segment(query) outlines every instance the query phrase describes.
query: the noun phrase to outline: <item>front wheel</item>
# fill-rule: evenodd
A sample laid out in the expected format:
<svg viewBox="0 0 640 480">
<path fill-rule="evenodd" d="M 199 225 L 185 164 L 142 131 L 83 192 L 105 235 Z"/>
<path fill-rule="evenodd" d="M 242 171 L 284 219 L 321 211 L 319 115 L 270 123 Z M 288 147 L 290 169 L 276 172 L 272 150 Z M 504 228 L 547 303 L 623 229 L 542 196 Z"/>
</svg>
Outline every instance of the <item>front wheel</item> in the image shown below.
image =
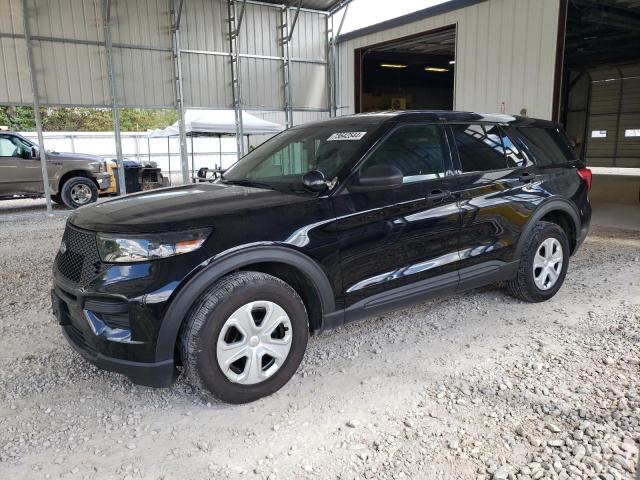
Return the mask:
<svg viewBox="0 0 640 480">
<path fill-rule="evenodd" d="M 180 334 L 180 352 L 187 380 L 201 389 L 224 401 L 237 404 L 251 402 L 275 392 L 288 382 L 297 369 L 304 355 L 309 335 L 308 319 L 305 307 L 297 292 L 290 285 L 277 278 L 260 272 L 237 272 L 219 280 L 204 294 L 192 309 Z"/>
<path fill-rule="evenodd" d="M 73 177 L 67 180 L 66 180 L 61 189 L 61 199 L 68 208 L 75 209 L 80 207 L 97 201 L 98 197 L 98 190 L 96 185 L 91 179 L 84 177 Z"/>
<path fill-rule="evenodd" d="M 565 278 L 569 262 L 570 250 L 567 237 L 563 229 L 553 223 L 543 221 L 538 223 L 530 234 L 516 276 L 506 283 L 508 293 L 515 297 L 528 302 L 541 302 L 547 300 L 555 295 L 562 285 Z"/>
</svg>

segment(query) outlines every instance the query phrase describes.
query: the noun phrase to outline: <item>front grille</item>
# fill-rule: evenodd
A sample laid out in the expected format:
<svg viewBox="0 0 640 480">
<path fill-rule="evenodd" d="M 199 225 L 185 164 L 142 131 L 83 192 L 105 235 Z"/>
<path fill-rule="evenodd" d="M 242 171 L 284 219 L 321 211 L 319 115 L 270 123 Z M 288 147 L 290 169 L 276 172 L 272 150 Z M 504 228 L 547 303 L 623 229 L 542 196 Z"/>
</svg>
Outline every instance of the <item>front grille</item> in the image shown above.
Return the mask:
<svg viewBox="0 0 640 480">
<path fill-rule="evenodd" d="M 95 233 L 87 232 L 67 225 L 62 240 L 66 246 L 66 251 L 57 253 L 56 262 L 57 269 L 64 278 L 79 286 L 83 286 L 87 284 L 97 276 L 101 272 L 102 266 L 97 249 Z"/>
</svg>

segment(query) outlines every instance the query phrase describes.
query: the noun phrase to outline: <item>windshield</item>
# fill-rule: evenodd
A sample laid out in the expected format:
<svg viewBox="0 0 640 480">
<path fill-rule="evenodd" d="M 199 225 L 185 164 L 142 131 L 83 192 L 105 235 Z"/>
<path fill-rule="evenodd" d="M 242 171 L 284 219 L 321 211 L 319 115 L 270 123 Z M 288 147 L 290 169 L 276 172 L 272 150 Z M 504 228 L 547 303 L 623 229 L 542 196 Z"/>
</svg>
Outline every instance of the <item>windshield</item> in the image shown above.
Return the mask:
<svg viewBox="0 0 640 480">
<path fill-rule="evenodd" d="M 375 125 L 362 125 L 340 126 L 331 126 L 294 128 L 286 131 L 269 140 L 242 158 L 224 174 L 223 181 L 231 183 L 238 182 L 273 188 L 284 187 L 302 189 L 302 176 L 312 170 L 320 170 L 328 181 L 332 180 L 358 149 L 362 142 Z"/>
</svg>

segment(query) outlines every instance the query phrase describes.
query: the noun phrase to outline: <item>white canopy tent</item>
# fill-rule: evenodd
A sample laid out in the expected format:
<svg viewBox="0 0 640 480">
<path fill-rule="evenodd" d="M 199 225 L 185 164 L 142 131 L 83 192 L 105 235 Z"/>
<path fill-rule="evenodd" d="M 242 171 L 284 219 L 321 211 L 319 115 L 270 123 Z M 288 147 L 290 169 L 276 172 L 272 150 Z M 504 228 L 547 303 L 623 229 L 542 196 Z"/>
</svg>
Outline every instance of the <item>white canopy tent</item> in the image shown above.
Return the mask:
<svg viewBox="0 0 640 480">
<path fill-rule="evenodd" d="M 222 136 L 236 136 L 235 110 L 190 109 L 185 111 L 185 130 L 186 136 L 191 138 L 191 147 L 190 151 L 191 161 L 190 174 L 191 180 L 195 179 L 196 166 L 193 137 L 219 137 L 219 151 L 220 165 L 214 165 L 213 171 L 222 170 Z M 286 129 L 281 125 L 262 119 L 243 111 L 242 115 L 243 127 L 243 134 L 247 139 L 248 144 L 250 135 L 274 135 Z M 167 138 L 167 152 L 170 163 L 169 138 L 180 136 L 179 120 L 173 124 L 163 129 L 150 130 L 147 134 L 149 138 Z M 169 171 L 172 166 L 169 162 Z"/>
<path fill-rule="evenodd" d="M 196 110 L 192 109 L 185 112 L 185 125 L 186 135 L 191 136 L 208 136 L 236 135 L 235 111 L 231 110 Z M 244 135 L 270 135 L 278 133 L 284 130 L 284 127 L 276 123 L 261 119 L 248 113 L 243 111 L 242 115 Z M 179 125 L 177 121 L 174 124 L 164 129 L 153 130 L 148 132 L 149 137 L 170 137 L 179 135 Z"/>
</svg>

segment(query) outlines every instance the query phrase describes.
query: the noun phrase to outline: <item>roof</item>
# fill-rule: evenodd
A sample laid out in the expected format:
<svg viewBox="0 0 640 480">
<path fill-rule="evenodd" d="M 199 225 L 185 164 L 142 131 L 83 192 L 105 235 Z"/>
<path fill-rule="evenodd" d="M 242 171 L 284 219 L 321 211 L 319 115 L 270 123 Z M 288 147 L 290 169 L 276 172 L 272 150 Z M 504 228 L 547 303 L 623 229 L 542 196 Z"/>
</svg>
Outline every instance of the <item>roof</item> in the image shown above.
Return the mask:
<svg viewBox="0 0 640 480">
<path fill-rule="evenodd" d="M 497 114 L 459 111 L 431 110 L 410 110 L 408 111 L 384 111 L 342 116 L 301 125 L 295 128 L 303 128 L 311 126 L 332 125 L 363 125 L 380 124 L 388 122 L 457 122 L 464 123 L 485 122 L 526 126 L 533 125 L 546 127 L 557 125 L 554 122 L 526 117 Z"/>
<path fill-rule="evenodd" d="M 301 8 L 330 12 L 337 10 L 351 1 L 352 0 L 301 0 L 300 4 Z M 258 0 L 262 3 L 266 3 L 280 5 L 286 5 L 293 8 L 298 7 L 298 0 Z"/>
<path fill-rule="evenodd" d="M 483 2 L 488 0 L 448 0 L 443 3 L 417 11 L 398 17 L 343 34 L 337 37 L 336 42 L 339 43 L 352 39 L 402 26 L 416 21 L 457 10 Z"/>
</svg>

